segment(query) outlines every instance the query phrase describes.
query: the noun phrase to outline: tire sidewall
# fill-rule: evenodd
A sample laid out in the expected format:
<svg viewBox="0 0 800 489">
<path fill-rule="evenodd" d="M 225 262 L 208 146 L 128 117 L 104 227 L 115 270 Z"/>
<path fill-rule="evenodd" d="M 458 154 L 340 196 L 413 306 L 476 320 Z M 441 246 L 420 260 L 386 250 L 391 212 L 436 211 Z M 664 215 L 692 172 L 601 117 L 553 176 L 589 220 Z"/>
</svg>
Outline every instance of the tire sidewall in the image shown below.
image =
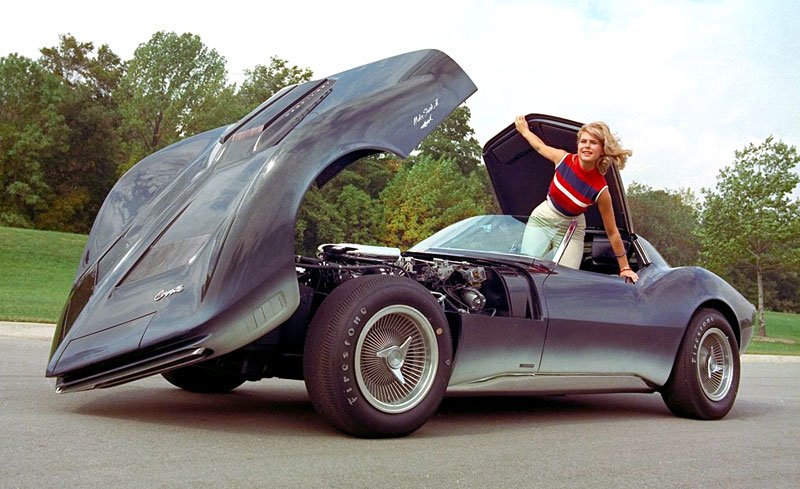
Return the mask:
<svg viewBox="0 0 800 489">
<path fill-rule="evenodd" d="M 737 393 L 740 380 L 740 359 L 737 341 L 730 326 L 725 318 L 718 311 L 706 310 L 701 310 L 692 320 L 687 331 L 686 344 L 682 349 L 679 370 L 683 376 L 684 388 L 677 384 L 678 395 L 689 395 L 695 417 L 703 419 L 719 419 L 725 416 L 733 406 Z M 713 328 L 717 329 L 726 337 L 731 350 L 733 375 L 727 394 L 722 399 L 715 401 L 707 397 L 701 384 L 698 373 L 698 356 L 702 339 L 707 332 Z"/>
<path fill-rule="evenodd" d="M 419 428 L 438 408 L 449 381 L 452 361 L 452 345 L 447 321 L 439 305 L 426 289 L 410 279 L 390 276 L 364 276 L 347 282 L 334 291 L 316 314 L 309 332 L 309 336 L 319 334 L 323 328 L 326 336 L 321 345 L 315 340 L 306 343 L 310 349 L 322 346 L 321 365 L 324 380 L 323 393 L 331 403 L 329 407 L 336 411 L 335 419 L 330 419 L 334 414 L 328 409 L 318 409 L 334 426 L 347 432 L 361 436 L 402 436 Z M 378 409 L 369 402 L 359 387 L 356 377 L 356 349 L 360 336 L 375 314 L 389 306 L 399 304 L 416 309 L 427 319 L 434 331 L 438 358 L 433 381 L 424 399 L 407 411 L 399 413 L 387 413 Z M 307 359 L 315 358 L 318 352 L 306 350 Z M 316 402 L 310 388 L 313 403 L 317 406 Z"/>
</svg>

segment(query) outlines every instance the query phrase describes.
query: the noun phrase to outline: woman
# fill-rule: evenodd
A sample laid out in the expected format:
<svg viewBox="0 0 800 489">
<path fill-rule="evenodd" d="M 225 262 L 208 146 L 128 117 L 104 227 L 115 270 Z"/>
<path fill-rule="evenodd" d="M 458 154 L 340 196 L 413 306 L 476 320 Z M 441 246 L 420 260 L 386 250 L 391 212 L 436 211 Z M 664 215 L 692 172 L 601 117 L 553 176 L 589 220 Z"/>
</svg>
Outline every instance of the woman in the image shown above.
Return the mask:
<svg viewBox="0 0 800 489">
<path fill-rule="evenodd" d="M 532 220 L 542 220 L 566 229 L 572 220 L 578 220 L 578 226 L 564 253 L 561 263 L 572 268 L 579 268 L 583 253 L 583 245 L 586 223 L 584 213 L 591 205 L 598 204 L 604 227 L 618 262 L 621 276 L 634 282 L 638 281 L 638 275 L 630 268 L 623 243 L 616 223 L 611 199 L 604 175 L 612 164 L 621 170 L 633 152 L 623 148 L 604 122 L 595 122 L 584 125 L 578 132 L 578 154 L 571 154 L 564 150 L 548 146 L 531 131 L 524 116 L 518 116 L 515 121 L 516 129 L 538 153 L 556 165 L 556 171 L 546 199 L 531 214 Z M 531 242 L 527 235 L 523 243 L 523 249 Z"/>
</svg>

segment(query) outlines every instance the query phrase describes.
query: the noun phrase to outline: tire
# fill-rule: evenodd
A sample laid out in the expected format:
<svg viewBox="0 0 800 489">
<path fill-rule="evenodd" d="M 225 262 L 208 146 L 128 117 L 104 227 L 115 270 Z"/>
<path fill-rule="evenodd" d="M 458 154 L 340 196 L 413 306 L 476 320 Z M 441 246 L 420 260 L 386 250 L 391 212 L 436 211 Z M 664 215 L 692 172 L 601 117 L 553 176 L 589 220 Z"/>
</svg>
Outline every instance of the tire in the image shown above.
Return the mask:
<svg viewBox="0 0 800 489">
<path fill-rule="evenodd" d="M 166 372 L 161 375 L 170 383 L 175 386 L 188 391 L 198 393 L 226 393 L 231 391 L 243 384 L 246 379 L 241 375 L 222 371 L 207 367 L 201 364 L 179 368 Z"/>
<path fill-rule="evenodd" d="M 450 331 L 441 306 L 423 286 L 408 278 L 385 275 L 367 275 L 347 281 L 333 291 L 323 302 L 310 324 L 304 348 L 304 376 L 308 393 L 315 410 L 334 427 L 346 433 L 362 437 L 393 437 L 404 436 L 418 429 L 434 414 L 444 395 L 451 373 L 452 345 Z"/>
<path fill-rule="evenodd" d="M 672 372 L 668 381 L 661 392 L 664 401 L 671 412 L 677 416 L 686 418 L 710 420 L 723 418 L 731 409 L 735 400 L 740 380 L 740 360 L 738 344 L 731 327 L 722 314 L 713 309 L 702 309 L 695 314 L 690 322 L 684 337 Z"/>
</svg>

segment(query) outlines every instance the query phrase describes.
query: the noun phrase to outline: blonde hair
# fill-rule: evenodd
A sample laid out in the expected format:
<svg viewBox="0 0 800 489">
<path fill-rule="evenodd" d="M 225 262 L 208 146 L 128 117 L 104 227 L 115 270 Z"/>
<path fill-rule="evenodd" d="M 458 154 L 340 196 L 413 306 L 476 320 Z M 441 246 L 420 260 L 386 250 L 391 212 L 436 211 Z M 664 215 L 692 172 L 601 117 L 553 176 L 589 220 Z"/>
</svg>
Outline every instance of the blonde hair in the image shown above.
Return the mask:
<svg viewBox="0 0 800 489">
<path fill-rule="evenodd" d="M 622 148 L 618 139 L 604 122 L 596 121 L 582 126 L 578 132 L 578 140 L 580 140 L 581 134 L 585 132 L 600 140 L 603 144 L 603 155 L 599 160 L 597 164 L 597 169 L 604 176 L 611 165 L 616 166 L 618 170 L 622 170 L 625 166 L 627 160 L 632 154 L 631 150 Z"/>
</svg>

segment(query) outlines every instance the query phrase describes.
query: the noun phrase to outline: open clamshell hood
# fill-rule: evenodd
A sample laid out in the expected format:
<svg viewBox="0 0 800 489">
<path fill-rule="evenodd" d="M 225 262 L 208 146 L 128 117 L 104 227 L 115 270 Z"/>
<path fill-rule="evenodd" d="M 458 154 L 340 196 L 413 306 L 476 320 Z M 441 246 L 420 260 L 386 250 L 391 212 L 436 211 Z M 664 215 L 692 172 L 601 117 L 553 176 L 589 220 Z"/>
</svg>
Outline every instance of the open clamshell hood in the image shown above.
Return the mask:
<svg viewBox="0 0 800 489">
<path fill-rule="evenodd" d="M 305 192 L 315 182 L 320 186 L 356 159 L 378 152 L 392 152 L 404 158 L 477 88 L 454 61 L 439 51 L 425 50 L 388 58 L 322 79 L 283 89 L 236 124 L 197 135 L 168 147 L 142 160 L 120 179 L 107 198 L 95 222 L 79 267 L 77 277 L 54 338 L 46 375 L 56 377 L 59 391 L 104 387 L 232 351 L 260 337 L 290 317 L 300 301 L 294 266 L 295 217 Z"/>
<path fill-rule="evenodd" d="M 504 214 L 528 216 L 535 207 L 545 199 L 555 171 L 553 163 L 537 153 L 517 131 L 512 123 L 486 143 L 483 150 L 483 158 L 490 176 L 498 202 Z M 538 114 L 531 114 L 526 116 L 531 131 L 542 139 L 547 145 L 573 153 L 577 152 L 577 133 L 583 124 L 558 117 Z M 632 225 L 622 182 L 618 170 L 612 166 L 605 175 L 614 209 L 618 228 L 623 233 L 633 233 Z M 597 206 L 593 206 L 586 212 L 587 228 L 602 229 L 603 225 Z"/>
</svg>

